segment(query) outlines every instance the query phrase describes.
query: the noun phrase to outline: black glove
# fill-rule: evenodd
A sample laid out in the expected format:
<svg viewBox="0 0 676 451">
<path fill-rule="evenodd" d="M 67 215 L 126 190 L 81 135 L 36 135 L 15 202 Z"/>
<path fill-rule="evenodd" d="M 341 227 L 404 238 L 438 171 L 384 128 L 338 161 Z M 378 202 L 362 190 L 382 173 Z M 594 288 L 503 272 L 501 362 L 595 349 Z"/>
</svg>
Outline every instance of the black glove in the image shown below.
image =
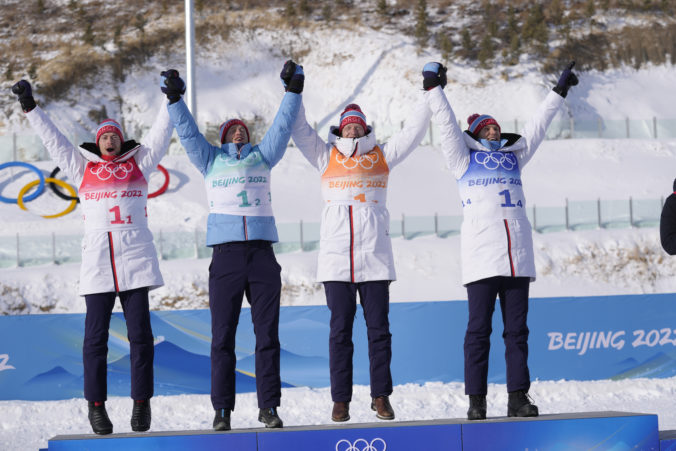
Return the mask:
<svg viewBox="0 0 676 451">
<path fill-rule="evenodd" d="M 186 89 L 185 82 L 180 78 L 177 70 L 169 69 L 169 70 L 161 72 L 163 79 L 161 86 L 161 90 L 167 97 L 170 101 L 170 104 L 177 102 L 184 93 Z"/>
<path fill-rule="evenodd" d="M 576 86 L 579 82 L 578 77 L 571 71 L 575 64 L 575 61 L 571 61 L 566 68 L 562 73 L 559 79 L 557 85 L 552 89 L 560 95 L 565 98 L 567 96 L 568 90 L 571 86 Z"/>
<path fill-rule="evenodd" d="M 435 62 L 430 62 L 425 65 L 422 72 L 423 76 L 423 86 L 424 90 L 428 91 L 437 86 L 441 86 L 442 90 L 446 86 L 447 82 L 446 74 L 447 70 L 441 63 Z"/>
<path fill-rule="evenodd" d="M 303 67 L 290 60 L 287 60 L 280 74 L 280 77 L 285 88 L 285 91 L 299 94 L 302 93 L 304 85 L 304 76 Z"/>
<path fill-rule="evenodd" d="M 12 86 L 12 92 L 17 95 L 18 95 L 18 99 L 22 107 L 23 111 L 27 113 L 34 109 L 36 106 L 32 93 L 32 89 L 30 83 L 23 79 L 18 82 Z"/>
</svg>

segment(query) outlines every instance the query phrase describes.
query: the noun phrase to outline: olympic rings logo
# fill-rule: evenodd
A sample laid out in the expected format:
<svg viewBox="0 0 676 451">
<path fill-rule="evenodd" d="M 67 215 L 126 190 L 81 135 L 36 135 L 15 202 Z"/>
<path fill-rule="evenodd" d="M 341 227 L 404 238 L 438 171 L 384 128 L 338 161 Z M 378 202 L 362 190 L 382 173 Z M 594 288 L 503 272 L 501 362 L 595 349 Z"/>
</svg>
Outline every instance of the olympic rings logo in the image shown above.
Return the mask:
<svg viewBox="0 0 676 451">
<path fill-rule="evenodd" d="M 336 443 L 335 450 L 338 451 L 385 451 L 387 447 L 386 443 L 383 439 L 379 438 L 374 438 L 370 443 L 365 439 L 359 438 L 352 443 L 346 439 L 342 439 Z"/>
<path fill-rule="evenodd" d="M 29 211 L 25 204 L 35 199 L 43 194 L 46 185 L 48 184 L 55 194 L 62 199 L 70 202 L 64 210 L 58 213 L 49 215 L 39 215 L 44 218 L 49 219 L 57 218 L 66 215 L 75 209 L 79 200 L 77 192 L 73 186 L 63 180 L 56 178 L 56 175 L 61 168 L 57 167 L 50 173 L 49 177 L 44 177 L 40 169 L 35 166 L 28 163 L 16 161 L 0 164 L 0 170 L 10 167 L 23 167 L 37 174 L 39 180 L 34 180 L 20 189 L 17 198 L 10 198 L 0 195 L 0 201 L 6 203 L 16 203 L 22 210 Z M 129 163 L 121 170 L 125 174 L 120 176 L 121 173 L 119 169 L 101 168 L 108 165 L 99 165 L 100 169 L 94 170 L 94 168 L 90 169 L 91 173 L 97 176 L 100 180 L 104 181 L 114 177 L 119 180 L 126 178 L 133 168 L 133 164 Z M 162 194 L 167 190 L 169 183 L 169 172 L 162 166 L 158 164 L 157 169 L 164 175 L 164 181 L 160 188 L 154 192 L 148 194 L 148 198 L 156 197 Z M 37 185 L 37 189 L 29 195 L 25 194 Z M 65 190 L 68 193 L 64 193 L 61 189 Z"/>
<path fill-rule="evenodd" d="M 106 163 L 94 165 L 90 168 L 90 173 L 96 176 L 100 181 L 106 181 L 113 177 L 119 180 L 125 180 L 133 170 L 133 164 L 129 162 L 118 164 L 111 162 L 106 162 Z"/>
<path fill-rule="evenodd" d="M 379 154 L 376 152 L 370 152 L 372 153 L 363 154 L 358 157 L 344 157 L 341 153 L 336 153 L 336 161 L 344 167 L 349 170 L 354 169 L 359 166 L 366 170 L 372 169 L 379 161 Z"/>
<path fill-rule="evenodd" d="M 510 171 L 516 167 L 517 163 L 516 157 L 511 153 L 478 151 L 474 153 L 474 161 L 489 170 L 496 170 L 499 166 L 508 171 Z"/>
</svg>

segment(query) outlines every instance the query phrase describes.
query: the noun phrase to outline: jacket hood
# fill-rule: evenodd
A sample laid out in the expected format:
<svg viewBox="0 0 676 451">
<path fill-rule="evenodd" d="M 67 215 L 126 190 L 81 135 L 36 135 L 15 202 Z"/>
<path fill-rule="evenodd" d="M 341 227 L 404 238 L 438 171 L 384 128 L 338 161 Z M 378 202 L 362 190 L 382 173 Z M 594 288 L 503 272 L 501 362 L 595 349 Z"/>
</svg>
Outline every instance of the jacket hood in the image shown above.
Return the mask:
<svg viewBox="0 0 676 451">
<path fill-rule="evenodd" d="M 97 145 L 92 142 L 86 142 L 81 144 L 79 148 L 80 154 L 90 161 L 99 162 L 103 162 L 107 161 L 101 157 L 101 153 Z M 133 140 L 129 140 L 122 143 L 122 150 L 120 154 L 111 161 L 118 162 L 126 161 L 134 155 L 140 147 L 140 144 Z"/>
<path fill-rule="evenodd" d="M 329 133 L 328 142 L 338 150 L 342 154 L 346 157 L 350 157 L 354 154 L 359 155 L 365 154 L 371 151 L 376 145 L 375 131 L 373 131 L 371 126 L 367 126 L 366 134 L 362 137 L 358 138 L 345 138 L 340 136 L 336 126 L 331 126 Z"/>
<path fill-rule="evenodd" d="M 503 152 L 520 150 L 526 147 L 526 142 L 521 135 L 512 133 L 501 133 L 501 139 L 507 142 L 498 150 Z M 465 142 L 469 148 L 474 150 L 491 151 L 491 150 L 484 146 L 476 135 L 466 130 L 464 133 Z"/>
<path fill-rule="evenodd" d="M 245 143 L 239 146 L 235 143 L 222 143 L 221 148 L 228 156 L 235 157 L 239 156 L 240 158 L 245 157 L 250 153 L 253 147 L 252 147 L 251 143 Z"/>
</svg>

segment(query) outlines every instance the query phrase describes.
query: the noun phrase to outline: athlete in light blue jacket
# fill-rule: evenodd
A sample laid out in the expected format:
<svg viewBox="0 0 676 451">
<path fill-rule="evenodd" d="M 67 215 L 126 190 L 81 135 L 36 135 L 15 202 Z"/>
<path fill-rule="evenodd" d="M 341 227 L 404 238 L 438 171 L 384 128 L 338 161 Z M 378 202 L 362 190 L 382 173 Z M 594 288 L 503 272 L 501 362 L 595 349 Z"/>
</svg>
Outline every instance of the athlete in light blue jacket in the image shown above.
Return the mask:
<svg viewBox="0 0 676 451">
<path fill-rule="evenodd" d="M 170 117 L 190 160 L 204 176 L 210 213 L 207 225 L 207 245 L 213 247 L 212 261 L 209 270 L 209 302 L 212 320 L 211 369 L 211 401 L 215 410 L 214 429 L 219 431 L 230 430 L 230 414 L 235 405 L 235 336 L 244 294 L 250 304 L 256 339 L 255 368 L 259 415 L 258 419 L 268 427 L 277 428 L 284 425 L 277 412 L 281 396 L 280 361 L 280 347 L 278 332 L 281 286 L 280 269 L 271 246 L 278 238 L 271 202 L 270 181 L 271 170 L 284 155 L 300 105 L 304 79 L 302 67 L 288 60 L 281 75 L 286 92 L 272 125 L 259 144 L 252 146 L 246 124 L 238 119 L 228 120 L 220 126 L 220 146 L 214 146 L 202 135 L 181 96 L 184 92 L 184 82 L 176 77 L 166 77 L 162 90 L 170 100 L 168 107 Z"/>
</svg>

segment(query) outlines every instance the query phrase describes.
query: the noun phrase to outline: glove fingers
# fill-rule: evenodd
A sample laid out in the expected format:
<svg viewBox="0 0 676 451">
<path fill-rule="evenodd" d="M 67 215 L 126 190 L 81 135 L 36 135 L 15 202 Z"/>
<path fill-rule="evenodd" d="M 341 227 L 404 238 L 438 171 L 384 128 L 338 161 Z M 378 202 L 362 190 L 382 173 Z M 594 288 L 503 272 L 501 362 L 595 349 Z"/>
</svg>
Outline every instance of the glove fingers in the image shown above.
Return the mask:
<svg viewBox="0 0 676 451">
<path fill-rule="evenodd" d="M 567 67 L 567 70 L 572 70 L 572 69 L 575 65 L 575 61 L 571 61 Z"/>
<path fill-rule="evenodd" d="M 14 84 L 11 89 L 13 93 L 17 95 L 21 95 L 24 91 L 25 88 L 21 82 L 18 82 Z"/>
<path fill-rule="evenodd" d="M 573 86 L 577 85 L 579 82 L 579 80 L 577 76 L 573 73 L 571 73 L 567 81 L 568 85 Z"/>
</svg>

